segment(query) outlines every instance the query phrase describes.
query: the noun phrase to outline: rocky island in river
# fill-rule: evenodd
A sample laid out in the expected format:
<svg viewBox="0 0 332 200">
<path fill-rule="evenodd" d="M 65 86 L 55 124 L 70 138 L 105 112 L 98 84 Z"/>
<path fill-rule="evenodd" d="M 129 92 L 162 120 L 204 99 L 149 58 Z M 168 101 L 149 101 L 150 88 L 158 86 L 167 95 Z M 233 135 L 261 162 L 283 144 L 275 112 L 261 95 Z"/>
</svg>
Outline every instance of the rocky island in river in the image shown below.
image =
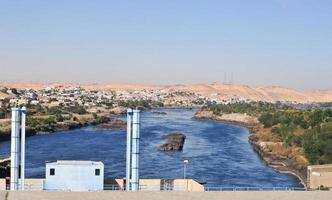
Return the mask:
<svg viewBox="0 0 332 200">
<path fill-rule="evenodd" d="M 159 150 L 162 151 L 182 151 L 186 137 L 184 134 L 177 132 L 173 132 L 175 133 L 171 133 L 163 137 L 166 141 L 167 142 L 159 146 Z"/>
</svg>

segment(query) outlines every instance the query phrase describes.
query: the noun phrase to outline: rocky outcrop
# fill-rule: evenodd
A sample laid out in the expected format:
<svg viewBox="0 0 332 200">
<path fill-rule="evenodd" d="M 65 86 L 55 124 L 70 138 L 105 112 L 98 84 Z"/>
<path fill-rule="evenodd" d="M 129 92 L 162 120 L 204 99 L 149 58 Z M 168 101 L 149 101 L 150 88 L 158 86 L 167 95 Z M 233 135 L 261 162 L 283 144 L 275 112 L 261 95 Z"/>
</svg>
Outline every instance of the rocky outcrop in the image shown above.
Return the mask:
<svg viewBox="0 0 332 200">
<path fill-rule="evenodd" d="M 306 186 L 307 177 L 306 173 L 307 173 L 306 169 L 307 168 L 300 165 L 294 160 L 282 155 L 273 154 L 264 142 L 260 142 L 255 134 L 253 134 L 249 136 L 249 141 L 253 147 L 254 149 L 266 164 L 273 169 L 278 172 L 283 173 L 291 174 L 299 178 L 299 179 L 304 186 Z"/>
<path fill-rule="evenodd" d="M 127 108 L 126 107 L 118 106 L 118 107 L 113 108 L 109 111 L 113 114 L 118 115 L 126 114 L 127 112 Z"/>
<path fill-rule="evenodd" d="M 152 114 L 161 115 L 167 115 L 167 113 L 165 112 L 155 111 L 153 112 L 152 113 Z"/>
<path fill-rule="evenodd" d="M 97 127 L 96 128 L 100 130 L 107 130 L 122 129 L 126 129 L 127 124 L 126 123 L 125 121 L 118 119 L 114 119 L 110 121 L 110 122 L 97 125 Z"/>
<path fill-rule="evenodd" d="M 211 111 L 202 110 L 197 112 L 196 113 L 193 118 L 193 119 L 200 120 L 211 120 L 222 121 L 226 123 L 237 124 L 235 125 L 240 125 L 251 128 L 259 124 L 259 121 L 254 117 L 247 115 L 248 114 L 234 113 L 228 114 L 216 115 Z"/>
<path fill-rule="evenodd" d="M 165 139 L 166 139 L 166 143 L 159 146 L 159 150 L 162 151 L 182 151 L 183 149 L 184 144 L 186 137 L 185 135 L 181 133 L 176 132 L 167 135 L 162 138 Z"/>
</svg>

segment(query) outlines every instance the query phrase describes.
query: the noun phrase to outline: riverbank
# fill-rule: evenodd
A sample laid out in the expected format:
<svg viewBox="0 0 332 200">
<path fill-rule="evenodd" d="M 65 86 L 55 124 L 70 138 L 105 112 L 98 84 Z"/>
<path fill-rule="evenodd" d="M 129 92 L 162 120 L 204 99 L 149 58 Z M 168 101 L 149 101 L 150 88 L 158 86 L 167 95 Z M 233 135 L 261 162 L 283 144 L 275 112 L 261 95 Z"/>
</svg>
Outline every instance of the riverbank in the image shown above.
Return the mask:
<svg viewBox="0 0 332 200">
<path fill-rule="evenodd" d="M 102 124 L 110 121 L 110 115 L 106 117 L 106 114 L 101 114 L 94 117 L 89 115 L 75 116 L 74 120 L 72 119 L 61 121 L 56 121 L 48 122 L 44 124 L 43 121 L 40 121 L 40 124 L 36 125 L 35 124 L 31 125 L 26 126 L 27 137 L 33 136 L 36 135 L 42 135 L 51 133 L 55 132 L 71 130 L 81 128 L 86 126 Z M 0 132 L 0 142 L 2 142 L 10 140 L 11 135 L 10 124 L 10 119 L 9 119 L 5 126 L 1 127 L 2 128 Z M 38 120 L 43 119 L 47 119 L 53 116 L 45 116 L 39 117 L 41 116 L 37 117 L 34 117 L 34 121 L 38 122 Z"/>
<path fill-rule="evenodd" d="M 282 144 L 280 143 L 264 141 L 262 139 L 261 134 L 267 131 L 263 127 L 256 118 L 245 114 L 236 113 L 230 114 L 216 115 L 211 111 L 201 110 L 196 113 L 193 118 L 199 120 L 211 120 L 220 121 L 226 123 L 238 125 L 246 128 L 250 131 L 250 135 L 248 139 L 250 144 L 252 145 L 254 149 L 266 164 L 273 169 L 281 173 L 285 173 L 293 175 L 297 177 L 300 181 L 302 185 L 307 186 L 306 165 L 300 164 L 297 160 L 293 158 L 289 158 L 281 153 L 276 153 L 272 147 L 282 149 Z"/>
<path fill-rule="evenodd" d="M 92 109 L 86 114 L 75 114 L 75 113 L 55 115 L 28 115 L 27 122 L 26 130 L 27 137 L 37 135 L 42 135 L 62 131 L 66 131 L 80 128 L 92 125 L 97 125 L 110 122 L 112 118 L 125 114 L 127 112 L 127 108 L 119 106 L 111 109 L 102 111 L 97 109 Z M 5 119 L 0 119 L 0 142 L 2 142 L 10 140 L 11 128 L 11 118 Z"/>
<path fill-rule="evenodd" d="M 69 115 L 62 115 L 64 119 L 58 121 L 55 119 L 51 121 L 47 119 L 55 117 L 54 115 L 50 115 L 34 116 L 31 117 L 35 123 L 34 127 L 27 125 L 27 137 L 38 135 L 42 135 L 62 131 L 66 131 L 80 128 L 92 125 L 97 125 L 104 124 L 110 122 L 112 118 L 126 114 L 127 108 L 119 106 L 107 111 L 96 114 L 91 113 L 82 115 L 76 114 L 72 114 L 72 118 L 66 119 Z M 10 140 L 11 135 L 11 118 L 5 119 L 0 119 L 0 142 L 4 142 Z M 199 107 L 170 106 L 169 106 L 166 106 L 162 109 L 194 109 L 194 108 L 198 109 Z M 151 110 L 157 108 L 150 108 L 148 109 L 141 109 L 144 110 Z M 41 126 L 43 130 L 39 130 Z M 38 128 L 36 125 L 37 122 Z"/>
</svg>

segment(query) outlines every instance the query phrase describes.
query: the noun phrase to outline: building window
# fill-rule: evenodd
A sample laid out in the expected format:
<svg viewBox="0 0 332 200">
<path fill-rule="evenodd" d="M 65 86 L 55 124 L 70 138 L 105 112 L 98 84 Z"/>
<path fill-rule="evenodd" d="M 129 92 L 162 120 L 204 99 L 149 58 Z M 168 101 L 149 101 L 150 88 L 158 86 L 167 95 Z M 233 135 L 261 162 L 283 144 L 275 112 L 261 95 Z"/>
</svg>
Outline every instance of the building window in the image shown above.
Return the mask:
<svg viewBox="0 0 332 200">
<path fill-rule="evenodd" d="M 55 175 L 55 168 L 51 168 L 50 171 L 50 175 L 53 176 Z"/>
<path fill-rule="evenodd" d="M 95 176 L 100 176 L 100 169 L 95 169 Z"/>
</svg>

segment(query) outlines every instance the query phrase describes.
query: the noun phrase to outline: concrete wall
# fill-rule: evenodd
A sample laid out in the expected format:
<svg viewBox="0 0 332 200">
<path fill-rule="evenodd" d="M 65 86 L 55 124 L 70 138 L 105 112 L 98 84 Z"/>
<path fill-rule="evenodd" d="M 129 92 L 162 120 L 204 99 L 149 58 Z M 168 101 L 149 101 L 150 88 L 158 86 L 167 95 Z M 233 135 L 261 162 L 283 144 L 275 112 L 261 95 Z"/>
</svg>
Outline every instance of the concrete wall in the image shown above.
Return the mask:
<svg viewBox="0 0 332 200">
<path fill-rule="evenodd" d="M 98 165 L 94 164 L 93 165 L 85 164 L 68 164 L 46 163 L 46 171 L 45 190 L 52 190 L 75 191 L 102 191 L 104 188 L 104 167 L 102 164 Z M 98 176 L 95 175 L 95 169 L 100 169 L 100 175 Z M 50 175 L 50 170 L 55 168 L 55 175 Z"/>
<path fill-rule="evenodd" d="M 140 190 L 143 191 L 160 191 L 160 179 L 140 179 L 140 184 L 139 182 L 140 188 Z"/>
<path fill-rule="evenodd" d="M 311 166 L 308 166 L 307 181 L 308 179 L 308 188 L 312 189 L 316 189 L 320 186 L 318 185 L 324 185 L 322 186 L 332 188 L 332 165 L 315 165 Z M 320 174 L 320 176 L 316 175 L 319 174 Z"/>
<path fill-rule="evenodd" d="M 204 186 L 192 179 L 174 179 L 173 185 L 174 184 L 173 190 L 176 191 L 195 191 L 195 192 L 199 191 L 203 191 L 205 190 Z M 160 191 L 161 185 L 161 179 L 140 179 L 140 185 L 141 191 Z M 123 188 L 123 183 L 122 179 L 115 179 L 116 183 L 122 188 Z"/>
<path fill-rule="evenodd" d="M 40 191 L 44 189 L 44 183 L 45 179 L 32 179 L 28 178 L 30 179 L 25 179 L 25 190 L 32 191 Z M 6 180 L 4 179 L 0 179 L 0 190 L 6 190 Z M 21 188 L 21 179 L 19 179 L 19 188 Z"/>
<path fill-rule="evenodd" d="M 180 188 L 181 188 L 185 189 L 182 191 L 196 191 L 194 192 L 201 191 L 199 192 L 204 191 L 205 191 L 205 190 L 204 186 L 195 181 L 196 180 L 190 179 L 177 179 L 174 181 L 174 185 Z"/>
<path fill-rule="evenodd" d="M 192 179 L 176 179 L 173 181 L 174 185 L 173 191 L 182 191 L 199 192 L 203 192 L 204 190 L 204 186 Z M 54 189 L 50 189 L 46 187 L 46 180 L 44 179 L 25 179 L 25 189 L 28 191 L 40 191 L 44 189 L 49 190 L 56 190 Z M 140 179 L 140 185 L 141 191 L 160 191 L 161 185 L 161 179 Z M 113 189 L 116 189 L 121 190 L 122 187 L 123 189 L 123 180 L 121 179 L 115 179 L 112 183 Z M 5 179 L 0 179 L 0 190 L 6 190 Z M 68 191 L 68 189 L 64 189 L 62 190 Z M 70 190 L 73 191 L 75 190 Z"/>
<path fill-rule="evenodd" d="M 45 179 L 25 179 L 25 190 L 32 191 L 39 191 L 44 189 L 45 183 Z M 19 182 L 20 183 L 21 183 L 20 179 Z"/>
<path fill-rule="evenodd" d="M 0 179 L 0 190 L 6 190 L 6 180 L 4 179 Z"/>
</svg>

